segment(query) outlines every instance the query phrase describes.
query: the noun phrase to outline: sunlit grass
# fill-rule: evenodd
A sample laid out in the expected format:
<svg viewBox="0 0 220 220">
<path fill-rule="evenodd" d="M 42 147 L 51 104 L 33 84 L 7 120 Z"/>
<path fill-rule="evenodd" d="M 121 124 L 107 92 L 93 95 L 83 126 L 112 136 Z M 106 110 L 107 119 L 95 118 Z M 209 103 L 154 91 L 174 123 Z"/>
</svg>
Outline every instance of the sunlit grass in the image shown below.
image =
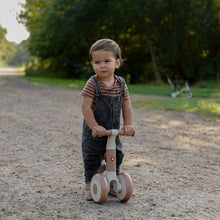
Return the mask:
<svg viewBox="0 0 220 220">
<path fill-rule="evenodd" d="M 194 97 L 212 98 L 220 98 L 220 88 L 204 88 L 194 87 L 190 90 L 192 90 L 193 96 Z"/>
<path fill-rule="evenodd" d="M 184 94 L 179 95 L 178 97 L 174 99 L 170 98 L 170 93 L 172 89 L 169 85 L 165 84 L 155 85 L 157 84 L 129 84 L 128 86 L 130 94 L 138 94 L 153 95 L 162 96 L 158 99 L 146 99 L 134 102 L 133 104 L 135 107 L 147 109 L 156 109 L 177 111 L 181 111 L 201 114 L 205 117 L 210 117 L 217 121 L 220 121 L 220 82 L 203 82 L 190 88 L 193 94 L 193 98 L 189 99 L 185 98 Z M 63 79 L 57 78 L 35 77 L 24 77 L 32 83 L 36 85 L 40 85 L 52 87 L 61 89 L 82 90 L 87 80 Z"/>
<path fill-rule="evenodd" d="M 143 108 L 147 110 L 164 110 L 181 111 L 201 114 L 204 116 L 209 116 L 218 121 L 220 121 L 220 100 L 199 99 L 195 98 L 193 99 L 181 98 L 178 98 L 174 99 L 157 99 L 151 100 L 153 99 L 147 99 L 141 100 L 134 102 L 133 103 L 134 106 L 139 108 Z"/>
<path fill-rule="evenodd" d="M 160 85 L 150 84 L 130 84 L 128 85 L 129 89 L 129 92 L 133 94 L 140 94 L 153 95 L 164 96 L 168 96 L 170 95 L 171 87 L 168 85 L 163 85 L 165 84 Z"/>
<path fill-rule="evenodd" d="M 63 89 L 68 89 L 79 90 L 83 89 L 84 86 L 86 82 L 85 80 L 67 79 L 56 78 L 38 77 L 25 77 L 26 79 L 35 85 L 41 85 L 46 86 Z"/>
<path fill-rule="evenodd" d="M 67 79 L 56 78 L 38 77 L 24 77 L 27 79 L 31 82 L 36 85 L 42 85 L 66 89 L 70 89 L 81 90 L 84 86 L 86 82 L 86 80 Z M 144 94 L 148 95 L 167 96 L 169 97 L 172 90 L 172 88 L 167 84 L 128 84 L 130 94 Z M 220 98 L 220 82 L 203 82 L 190 88 L 193 94 L 194 98 L 198 97 L 203 98 Z M 184 97 L 184 93 L 179 96 Z"/>
<path fill-rule="evenodd" d="M 130 84 L 128 85 L 130 93 L 137 94 L 144 94 L 162 96 L 170 96 L 170 93 L 173 89 L 167 84 L 155 85 L 157 84 Z M 196 85 L 190 88 L 193 94 L 193 97 L 210 98 L 220 98 L 220 82 L 218 82 L 215 84 L 209 84 L 209 82 L 207 82 L 206 87 L 204 85 L 200 86 L 201 85 Z M 183 92 L 180 96 L 184 96 Z"/>
</svg>

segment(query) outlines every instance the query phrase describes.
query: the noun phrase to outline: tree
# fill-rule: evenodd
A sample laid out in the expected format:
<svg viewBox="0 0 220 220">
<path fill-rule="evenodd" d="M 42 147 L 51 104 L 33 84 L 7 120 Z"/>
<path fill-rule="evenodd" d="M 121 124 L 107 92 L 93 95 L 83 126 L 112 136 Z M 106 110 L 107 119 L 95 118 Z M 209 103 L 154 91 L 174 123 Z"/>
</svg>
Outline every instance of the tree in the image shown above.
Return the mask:
<svg viewBox="0 0 220 220">
<path fill-rule="evenodd" d="M 166 80 L 166 73 L 173 79 L 184 79 L 194 82 L 198 80 L 212 78 L 218 78 L 220 70 L 219 57 L 219 32 L 220 30 L 219 1 L 215 0 L 166 0 L 151 0 L 147 1 L 141 0 L 136 1 L 126 0 L 119 1 L 113 0 L 106 0 L 103 5 L 103 0 L 26 0 L 23 11 L 20 16 L 21 21 L 25 24 L 30 33 L 30 37 L 28 41 L 28 46 L 30 54 L 38 58 L 38 66 L 43 73 L 51 73 L 56 76 L 80 78 L 88 77 L 92 72 L 88 58 L 88 51 L 91 44 L 98 39 L 103 38 L 111 38 L 120 44 L 123 54 L 126 59 L 122 68 L 118 70 L 125 78 L 129 78 L 132 83 Z"/>
<path fill-rule="evenodd" d="M 14 43 L 7 41 L 6 37 L 7 31 L 7 30 L 0 25 L 0 66 L 2 66 L 6 65 L 13 56 L 15 52 L 15 47 Z"/>
<path fill-rule="evenodd" d="M 27 48 L 27 40 L 23 41 L 19 44 L 14 44 L 15 50 L 15 52 L 13 56 L 7 63 L 8 65 L 13 66 L 28 66 L 29 64 L 30 59 L 31 61 L 31 57 L 29 55 Z"/>
</svg>

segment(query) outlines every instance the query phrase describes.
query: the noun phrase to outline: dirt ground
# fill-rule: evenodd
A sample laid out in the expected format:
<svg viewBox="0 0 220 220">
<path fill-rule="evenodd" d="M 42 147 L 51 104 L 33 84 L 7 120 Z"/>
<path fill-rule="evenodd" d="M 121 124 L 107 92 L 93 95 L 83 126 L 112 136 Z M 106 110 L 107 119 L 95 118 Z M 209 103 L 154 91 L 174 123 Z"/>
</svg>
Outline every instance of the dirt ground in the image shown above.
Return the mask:
<svg viewBox="0 0 220 220">
<path fill-rule="evenodd" d="M 131 199 L 126 203 L 119 202 L 117 198 L 109 196 L 107 202 L 101 205 L 84 200 L 84 187 L 83 166 L 81 154 L 81 139 L 82 117 L 80 105 L 81 101 L 80 92 L 76 91 L 57 90 L 36 85 L 32 85 L 18 76 L 0 74 L 0 220 L 19 220 L 78 219 L 103 219 L 110 220 L 121 219 L 125 220 L 132 219 L 142 220 L 155 219 L 220 219 L 220 124 L 212 121 L 205 121 L 199 116 L 195 114 L 166 111 L 146 111 L 134 108 L 134 124 L 136 131 L 136 137 L 123 137 L 125 157 L 121 170 L 126 171 L 132 177 L 134 184 L 134 193 Z M 132 96 L 132 100 L 141 98 L 137 96 Z"/>
</svg>

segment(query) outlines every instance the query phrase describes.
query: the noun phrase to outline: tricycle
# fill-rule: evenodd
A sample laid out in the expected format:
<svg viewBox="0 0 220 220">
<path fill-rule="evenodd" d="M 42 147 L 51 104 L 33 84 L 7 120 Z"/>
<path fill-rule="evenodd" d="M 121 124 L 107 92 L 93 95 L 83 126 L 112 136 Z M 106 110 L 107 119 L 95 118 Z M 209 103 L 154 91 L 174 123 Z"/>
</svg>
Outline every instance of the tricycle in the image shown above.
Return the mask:
<svg viewBox="0 0 220 220">
<path fill-rule="evenodd" d="M 116 170 L 116 145 L 115 140 L 118 135 L 124 135 L 124 130 L 119 130 L 113 129 L 111 130 L 106 130 L 105 134 L 103 135 L 108 136 L 105 156 L 106 164 L 106 171 L 104 176 L 102 173 L 99 173 L 95 174 L 92 178 L 90 187 L 92 198 L 96 203 L 102 203 L 106 201 L 108 196 L 108 193 L 113 190 L 113 191 L 118 199 L 122 202 L 126 202 L 131 198 L 133 191 L 133 183 L 131 177 L 125 172 L 121 172 L 117 177 Z M 97 133 L 94 129 L 92 134 L 94 138 L 97 136 Z"/>
</svg>

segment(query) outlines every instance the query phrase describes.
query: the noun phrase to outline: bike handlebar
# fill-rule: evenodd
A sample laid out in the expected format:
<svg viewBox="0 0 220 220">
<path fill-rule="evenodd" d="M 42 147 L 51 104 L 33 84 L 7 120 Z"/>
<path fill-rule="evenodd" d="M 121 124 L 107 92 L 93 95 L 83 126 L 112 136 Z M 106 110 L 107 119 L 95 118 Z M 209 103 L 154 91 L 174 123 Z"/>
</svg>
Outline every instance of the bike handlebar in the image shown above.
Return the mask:
<svg viewBox="0 0 220 220">
<path fill-rule="evenodd" d="M 119 135 L 124 135 L 125 133 L 126 132 L 122 129 L 117 130 L 113 129 L 111 130 L 106 130 L 103 135 L 104 136 Z M 92 131 L 92 135 L 93 137 L 97 137 L 97 132 L 94 128 Z M 131 136 L 135 136 L 133 135 L 135 134 L 131 135 Z M 116 135 L 115 133 L 116 131 Z"/>
</svg>

